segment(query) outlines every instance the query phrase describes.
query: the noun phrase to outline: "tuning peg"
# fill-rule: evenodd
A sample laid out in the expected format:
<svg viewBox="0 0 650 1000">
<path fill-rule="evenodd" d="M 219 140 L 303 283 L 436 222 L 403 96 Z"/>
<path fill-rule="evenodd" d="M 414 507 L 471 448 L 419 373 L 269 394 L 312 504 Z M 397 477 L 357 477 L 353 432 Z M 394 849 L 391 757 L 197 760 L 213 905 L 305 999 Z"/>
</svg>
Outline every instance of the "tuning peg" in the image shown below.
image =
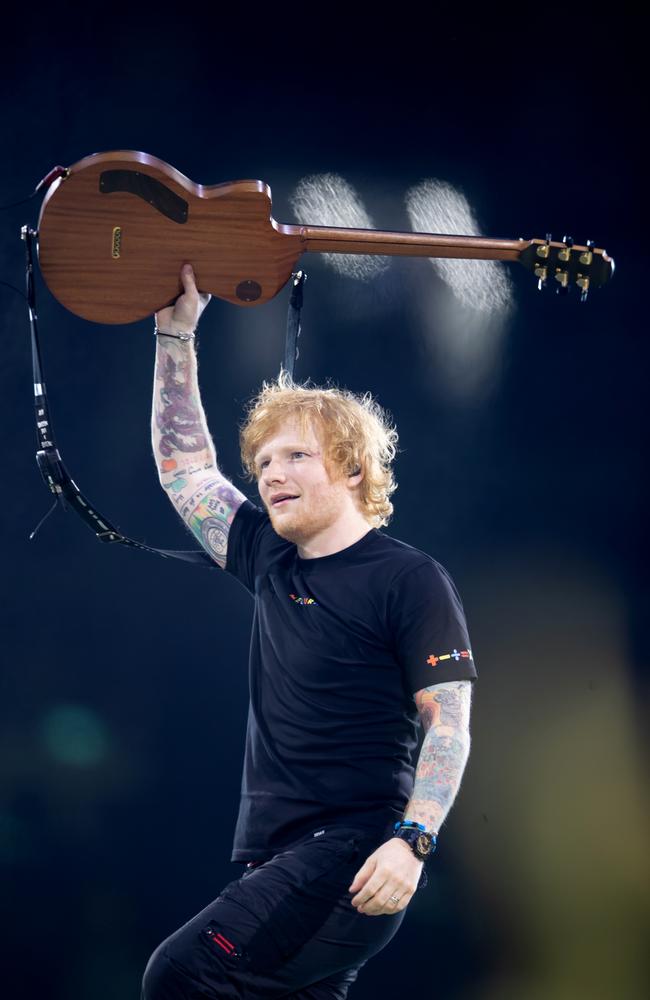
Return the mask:
<svg viewBox="0 0 650 1000">
<path fill-rule="evenodd" d="M 536 252 L 537 256 L 545 260 L 549 258 L 550 250 L 550 245 L 552 236 L 549 232 L 546 235 L 546 243 L 538 246 Z"/>
<path fill-rule="evenodd" d="M 558 294 L 568 294 L 569 290 L 569 276 L 568 271 L 557 269 L 554 276 L 559 285 L 559 286 L 556 290 Z"/>
<path fill-rule="evenodd" d="M 587 266 L 591 265 L 593 259 L 593 255 L 592 250 L 595 245 L 594 241 L 588 240 L 586 242 L 587 250 L 580 254 L 579 261 L 582 265 Z"/>
<path fill-rule="evenodd" d="M 589 289 L 590 281 L 589 277 L 585 276 L 579 273 L 576 279 L 576 283 L 581 291 L 580 301 L 584 303 L 587 299 Z"/>
<path fill-rule="evenodd" d="M 565 235 L 562 242 L 566 245 L 558 253 L 558 259 L 562 262 L 569 262 L 571 254 L 571 249 L 573 245 L 573 238 Z"/>
<path fill-rule="evenodd" d="M 540 264 L 534 268 L 534 273 L 538 280 L 538 290 L 542 291 L 546 284 L 547 279 L 548 275 L 548 268 Z"/>
</svg>

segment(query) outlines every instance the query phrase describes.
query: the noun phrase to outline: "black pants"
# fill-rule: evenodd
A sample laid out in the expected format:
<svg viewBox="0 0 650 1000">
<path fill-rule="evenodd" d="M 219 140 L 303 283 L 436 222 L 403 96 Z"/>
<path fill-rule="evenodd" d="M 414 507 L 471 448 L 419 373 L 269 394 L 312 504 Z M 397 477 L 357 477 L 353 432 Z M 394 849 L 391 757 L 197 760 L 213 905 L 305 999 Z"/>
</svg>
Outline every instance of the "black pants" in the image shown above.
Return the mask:
<svg viewBox="0 0 650 1000">
<path fill-rule="evenodd" d="M 388 944 L 398 929 L 406 911 L 376 917 L 356 912 L 348 888 L 365 859 L 393 833 L 390 828 L 381 833 L 334 825 L 311 833 L 261 865 L 247 868 L 241 877 L 228 884 L 216 900 L 163 942 L 152 955 L 144 974 L 142 1000 L 212 1000 L 284 998 L 288 1000 L 343 1000 L 364 963 Z"/>
</svg>

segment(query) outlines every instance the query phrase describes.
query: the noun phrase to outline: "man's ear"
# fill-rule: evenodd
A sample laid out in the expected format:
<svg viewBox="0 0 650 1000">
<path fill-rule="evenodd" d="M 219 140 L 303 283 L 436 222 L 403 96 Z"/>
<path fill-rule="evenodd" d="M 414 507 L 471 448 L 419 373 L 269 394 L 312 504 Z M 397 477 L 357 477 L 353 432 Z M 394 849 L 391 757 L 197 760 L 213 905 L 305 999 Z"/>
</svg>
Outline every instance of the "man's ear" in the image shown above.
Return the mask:
<svg viewBox="0 0 650 1000">
<path fill-rule="evenodd" d="M 363 480 L 364 476 L 363 470 L 360 466 L 356 466 L 354 470 L 348 474 L 347 478 L 348 486 L 351 488 L 355 488 Z"/>
</svg>

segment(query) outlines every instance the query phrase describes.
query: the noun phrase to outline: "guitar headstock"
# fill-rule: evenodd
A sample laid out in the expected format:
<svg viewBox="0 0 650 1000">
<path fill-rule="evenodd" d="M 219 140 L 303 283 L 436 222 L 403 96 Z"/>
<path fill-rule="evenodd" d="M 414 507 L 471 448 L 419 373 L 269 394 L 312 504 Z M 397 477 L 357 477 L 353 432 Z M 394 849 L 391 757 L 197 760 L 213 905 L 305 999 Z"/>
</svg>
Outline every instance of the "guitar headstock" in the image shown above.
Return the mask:
<svg viewBox="0 0 650 1000">
<path fill-rule="evenodd" d="M 520 254 L 519 259 L 522 264 L 534 273 L 538 280 L 538 286 L 540 290 L 549 285 L 554 285 L 559 293 L 567 294 L 574 283 L 579 289 L 581 301 L 586 301 L 589 290 L 604 284 L 610 279 L 614 271 L 614 260 L 606 255 L 605 250 L 596 248 L 591 240 L 584 246 L 575 246 L 571 237 L 565 236 L 562 242 L 554 242 L 549 233 L 545 240 L 537 239 L 526 241 L 529 245 Z"/>
</svg>

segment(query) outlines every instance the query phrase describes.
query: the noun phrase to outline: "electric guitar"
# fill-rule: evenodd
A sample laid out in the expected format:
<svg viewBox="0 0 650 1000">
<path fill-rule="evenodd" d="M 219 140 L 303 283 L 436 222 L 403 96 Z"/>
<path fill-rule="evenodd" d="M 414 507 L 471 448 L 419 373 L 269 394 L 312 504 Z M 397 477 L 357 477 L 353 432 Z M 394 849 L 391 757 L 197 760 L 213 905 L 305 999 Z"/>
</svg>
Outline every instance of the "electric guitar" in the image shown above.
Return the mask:
<svg viewBox="0 0 650 1000">
<path fill-rule="evenodd" d="M 585 299 L 588 290 L 606 283 L 614 271 L 614 260 L 591 243 L 576 247 L 568 237 L 560 243 L 548 239 L 515 240 L 281 224 L 273 219 L 270 187 L 260 180 L 245 180 L 208 186 L 198 185 L 164 162 L 143 152 L 115 151 L 88 156 L 68 168 L 56 167 L 41 184 L 48 187 L 41 209 L 38 228 L 40 269 L 52 294 L 71 312 L 96 323 L 117 324 L 137 321 L 172 303 L 182 291 L 179 274 L 182 263 L 192 263 L 199 289 L 237 305 L 257 305 L 269 301 L 285 286 L 303 253 L 316 252 L 504 260 L 520 262 L 535 274 L 540 287 L 548 283 L 566 290 L 575 282 Z"/>
</svg>

